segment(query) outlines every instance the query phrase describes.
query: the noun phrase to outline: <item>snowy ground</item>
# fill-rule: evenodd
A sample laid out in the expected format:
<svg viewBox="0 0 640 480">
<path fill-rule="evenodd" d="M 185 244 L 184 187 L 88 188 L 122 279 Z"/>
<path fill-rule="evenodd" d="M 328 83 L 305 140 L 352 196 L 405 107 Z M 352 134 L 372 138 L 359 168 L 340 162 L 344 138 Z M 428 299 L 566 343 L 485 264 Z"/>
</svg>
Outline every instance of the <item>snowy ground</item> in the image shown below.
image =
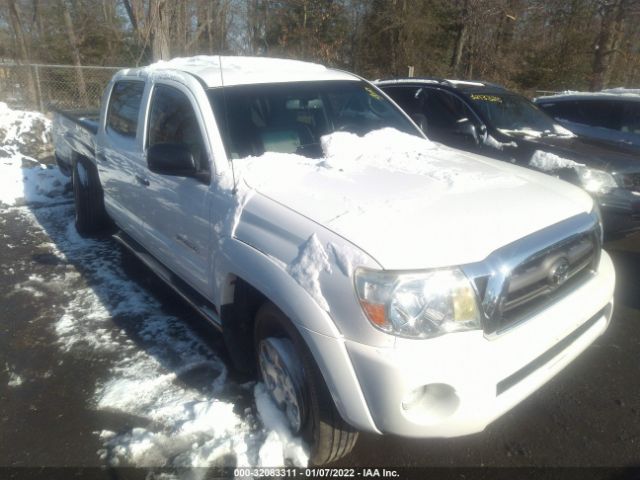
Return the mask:
<svg viewBox="0 0 640 480">
<path fill-rule="evenodd" d="M 17 279 L 8 293 L 30 303 L 54 295 L 59 304 L 45 324 L 63 360 L 70 357 L 88 364 L 98 362 L 106 373 L 95 381 L 88 408 L 98 411 L 115 412 L 136 418 L 136 426 L 115 431 L 105 428 L 94 432 L 101 446 L 94 454 L 104 464 L 117 466 L 178 467 L 307 465 L 306 446 L 288 432 L 283 415 L 270 401 L 262 385 L 251 382 L 239 384 L 231 379 L 218 345 L 212 345 L 183 318 L 167 311 L 167 307 L 130 277 L 124 265 L 133 263 L 138 270 L 144 268 L 119 248 L 111 238 L 85 239 L 76 234 L 73 222 L 73 204 L 69 182 L 52 162 L 48 146 L 50 122 L 40 114 L 12 111 L 0 102 L 0 218 L 4 241 L 2 267 Z M 54 266 L 46 275 L 32 273 L 28 260 L 17 266 L 11 255 L 13 236 L 4 233 L 8 219 L 23 226 L 22 236 L 39 240 L 38 255 Z M 8 363 L 4 367 L 8 380 L 5 385 L 13 390 L 38 380 Z M 198 477 L 207 471 L 197 467 L 192 473 Z M 39 375 L 44 378 L 53 374 L 48 370 Z"/>
</svg>

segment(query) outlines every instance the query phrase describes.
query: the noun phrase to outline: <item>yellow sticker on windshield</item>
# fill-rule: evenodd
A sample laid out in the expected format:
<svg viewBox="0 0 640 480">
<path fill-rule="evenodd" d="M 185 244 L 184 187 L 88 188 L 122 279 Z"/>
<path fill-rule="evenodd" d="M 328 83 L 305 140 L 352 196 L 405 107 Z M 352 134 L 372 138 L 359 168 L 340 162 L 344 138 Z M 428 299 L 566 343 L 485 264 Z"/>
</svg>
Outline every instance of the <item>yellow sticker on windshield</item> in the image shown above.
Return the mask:
<svg viewBox="0 0 640 480">
<path fill-rule="evenodd" d="M 369 87 L 365 87 L 366 90 L 368 94 L 372 97 L 377 100 L 381 100 L 381 96 L 376 92 Z"/>
<path fill-rule="evenodd" d="M 502 98 L 498 97 L 500 96 L 481 94 L 473 94 L 470 96 L 472 100 L 477 100 L 491 102 L 498 103 L 502 103 Z"/>
</svg>

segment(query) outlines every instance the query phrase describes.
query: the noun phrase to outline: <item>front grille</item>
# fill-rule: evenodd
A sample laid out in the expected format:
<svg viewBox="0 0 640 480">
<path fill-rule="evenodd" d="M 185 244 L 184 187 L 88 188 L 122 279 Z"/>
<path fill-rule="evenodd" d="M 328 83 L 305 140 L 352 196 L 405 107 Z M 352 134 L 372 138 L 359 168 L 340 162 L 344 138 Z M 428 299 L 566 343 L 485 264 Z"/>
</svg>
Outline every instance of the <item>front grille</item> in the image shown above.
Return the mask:
<svg viewBox="0 0 640 480">
<path fill-rule="evenodd" d="M 599 243 L 597 233 L 593 231 L 588 231 L 556 244 L 530 257 L 512 270 L 506 281 L 501 301 L 497 313 L 499 317 L 496 325 L 498 332 L 529 316 L 555 300 L 564 296 L 589 278 L 596 267 L 599 259 Z"/>
<path fill-rule="evenodd" d="M 498 328 L 503 328 L 524 317 L 533 310 L 539 310 L 542 306 L 574 289 L 589 276 L 596 266 L 595 261 L 598 254 L 598 243 L 593 233 L 587 232 L 544 251 L 516 267 L 508 278 L 504 296 L 500 308 L 501 317 Z"/>
<path fill-rule="evenodd" d="M 538 313 L 552 303 L 560 300 L 588 280 L 597 269 L 601 252 L 601 228 L 596 210 L 576 215 L 519 239 L 492 252 L 482 261 L 461 266 L 465 274 L 473 283 L 480 302 L 483 328 L 486 335 L 498 334 Z"/>
</svg>

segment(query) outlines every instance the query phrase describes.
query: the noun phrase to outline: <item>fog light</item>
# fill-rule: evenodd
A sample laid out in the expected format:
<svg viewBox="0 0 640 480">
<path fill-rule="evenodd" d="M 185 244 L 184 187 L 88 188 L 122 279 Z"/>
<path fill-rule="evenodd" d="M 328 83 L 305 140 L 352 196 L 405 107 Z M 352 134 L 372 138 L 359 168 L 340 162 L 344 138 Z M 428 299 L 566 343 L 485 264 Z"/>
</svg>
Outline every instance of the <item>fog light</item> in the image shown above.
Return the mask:
<svg viewBox="0 0 640 480">
<path fill-rule="evenodd" d="M 421 386 L 411 391 L 402 402 L 402 407 L 406 415 L 412 417 L 413 420 L 422 423 L 435 423 L 453 414 L 459 406 L 460 400 L 452 386 L 438 383 Z"/>
</svg>

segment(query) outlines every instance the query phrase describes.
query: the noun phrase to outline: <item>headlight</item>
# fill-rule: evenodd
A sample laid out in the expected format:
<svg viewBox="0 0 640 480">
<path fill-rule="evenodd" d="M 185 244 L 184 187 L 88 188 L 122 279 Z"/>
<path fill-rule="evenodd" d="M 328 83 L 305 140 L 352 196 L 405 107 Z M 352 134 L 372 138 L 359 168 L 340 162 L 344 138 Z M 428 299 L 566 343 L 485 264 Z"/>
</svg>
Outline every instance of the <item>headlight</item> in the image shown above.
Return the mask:
<svg viewBox="0 0 640 480">
<path fill-rule="evenodd" d="M 475 292 L 466 276 L 458 269 L 436 270 L 417 273 L 393 273 L 362 268 L 358 268 L 355 273 L 355 284 L 358 297 L 366 316 L 375 327 L 394 335 L 415 338 L 429 338 L 452 332 L 480 329 L 480 313 Z"/>
<path fill-rule="evenodd" d="M 584 189 L 595 194 L 605 194 L 617 187 L 617 183 L 612 175 L 601 170 L 586 168 L 588 167 L 577 167 L 576 170 L 580 181 Z"/>
</svg>

